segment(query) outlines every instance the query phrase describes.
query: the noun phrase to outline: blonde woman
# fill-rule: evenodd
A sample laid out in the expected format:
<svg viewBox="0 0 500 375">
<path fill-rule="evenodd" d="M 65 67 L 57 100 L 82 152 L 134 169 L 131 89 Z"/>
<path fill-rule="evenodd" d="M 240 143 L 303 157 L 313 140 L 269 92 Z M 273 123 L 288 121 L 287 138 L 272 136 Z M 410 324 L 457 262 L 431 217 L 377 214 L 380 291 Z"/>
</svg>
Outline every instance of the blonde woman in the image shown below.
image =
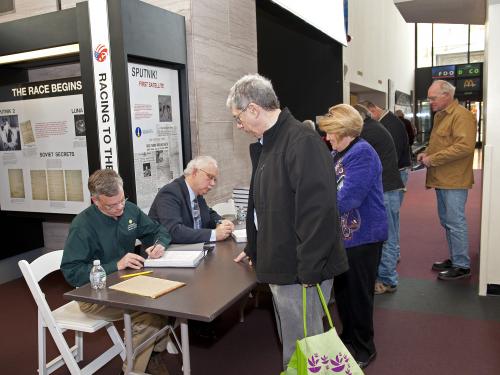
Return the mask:
<svg viewBox="0 0 500 375">
<path fill-rule="evenodd" d="M 334 279 L 334 290 L 340 317 L 343 326 L 342 339 L 362 368 L 366 367 L 376 356 L 373 325 L 373 308 L 374 288 L 382 245 L 387 238 L 387 218 L 383 198 L 381 162 L 375 150 L 364 140 L 359 137 L 363 124 L 363 120 L 357 111 L 349 105 L 341 104 L 330 108 L 329 112 L 319 121 L 319 127 L 327 134 L 326 139 L 331 143 L 335 172 L 337 179 L 337 205 L 341 218 L 341 229 L 350 267 L 348 271 Z"/>
</svg>

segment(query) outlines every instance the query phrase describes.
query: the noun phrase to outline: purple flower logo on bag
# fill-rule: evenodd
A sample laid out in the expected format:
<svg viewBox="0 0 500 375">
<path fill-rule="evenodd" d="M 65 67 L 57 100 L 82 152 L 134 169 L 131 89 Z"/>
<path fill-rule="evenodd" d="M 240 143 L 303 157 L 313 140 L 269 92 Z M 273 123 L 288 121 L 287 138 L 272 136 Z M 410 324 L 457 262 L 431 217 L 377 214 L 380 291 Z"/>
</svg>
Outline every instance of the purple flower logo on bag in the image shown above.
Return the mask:
<svg viewBox="0 0 500 375">
<path fill-rule="evenodd" d="M 316 374 L 320 372 L 323 366 L 326 370 L 326 371 L 330 370 L 335 373 L 339 373 L 347 375 L 352 375 L 351 368 L 349 361 L 349 357 L 347 354 L 339 353 L 336 355 L 334 359 L 330 359 L 327 355 L 320 356 L 316 353 L 307 359 L 308 365 L 308 372 Z M 328 372 L 321 372 L 321 374 L 325 374 Z"/>
<path fill-rule="evenodd" d="M 347 368 L 346 374 L 350 372 L 348 363 L 349 357 L 344 354 L 340 353 L 336 355 L 335 359 L 331 359 L 330 361 L 332 365 L 331 371 L 335 372 L 339 372 L 343 371 L 347 364 L 348 370 Z"/>
<path fill-rule="evenodd" d="M 315 354 L 309 358 L 308 361 L 308 366 L 309 364 L 308 370 L 312 373 L 317 373 L 321 370 L 321 366 L 318 366 L 319 362 L 318 354 Z"/>
</svg>

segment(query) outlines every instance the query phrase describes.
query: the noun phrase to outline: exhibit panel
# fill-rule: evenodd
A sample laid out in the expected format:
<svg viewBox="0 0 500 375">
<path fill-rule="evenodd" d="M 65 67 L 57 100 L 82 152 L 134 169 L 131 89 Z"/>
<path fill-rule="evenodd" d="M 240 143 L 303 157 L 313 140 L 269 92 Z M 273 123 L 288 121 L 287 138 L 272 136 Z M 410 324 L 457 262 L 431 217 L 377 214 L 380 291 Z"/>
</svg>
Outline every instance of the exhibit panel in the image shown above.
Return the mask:
<svg viewBox="0 0 500 375">
<path fill-rule="evenodd" d="M 2 210 L 17 211 L 75 214 L 81 211 L 90 204 L 89 193 L 86 184 L 88 177 L 88 168 L 86 144 L 86 130 L 83 106 L 82 86 L 80 77 L 20 84 L 0 87 L 0 205 Z"/>
<path fill-rule="evenodd" d="M 178 70 L 143 64 L 128 63 L 129 79 L 129 90 L 134 162 L 137 205 L 147 213 L 151 204 L 160 188 L 182 174 L 183 165 L 182 154 L 181 121 Z"/>
<path fill-rule="evenodd" d="M 181 174 L 185 161 L 191 158 L 185 19 L 179 15 L 137 0 L 90 0 L 77 3 L 73 8 L 0 24 L 0 35 L 7 37 L 0 44 L 0 151 L 0 225 L 13 234 L 7 244 L 11 255 L 44 246 L 44 238 L 54 238 L 53 233 L 42 232 L 41 222 L 59 222 L 63 228 L 73 217 L 91 204 L 87 181 L 90 174 L 101 167 L 117 169 L 124 180 L 124 191 L 130 201 L 137 203 L 146 213 L 159 188 Z M 158 69 L 158 85 L 148 77 L 148 87 L 141 87 L 129 71 L 129 64 Z M 31 243 L 24 241 L 23 233 L 28 229 L 33 234 Z M 141 105 L 145 103 L 152 106 L 147 112 Z M 149 121 L 144 117 L 149 110 Z"/>
</svg>

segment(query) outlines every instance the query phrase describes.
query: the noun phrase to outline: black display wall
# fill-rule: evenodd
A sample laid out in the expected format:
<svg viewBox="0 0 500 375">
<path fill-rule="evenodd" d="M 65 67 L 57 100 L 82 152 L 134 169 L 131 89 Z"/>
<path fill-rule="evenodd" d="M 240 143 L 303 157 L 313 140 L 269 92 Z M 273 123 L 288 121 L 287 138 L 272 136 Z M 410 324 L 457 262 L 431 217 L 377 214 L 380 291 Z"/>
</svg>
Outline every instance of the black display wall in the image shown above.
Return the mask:
<svg viewBox="0 0 500 375">
<path fill-rule="evenodd" d="M 138 0 L 106 0 L 108 4 L 110 45 L 113 53 L 112 59 L 113 93 L 115 105 L 117 142 L 118 148 L 119 171 L 124 180 L 124 189 L 131 201 L 136 201 L 134 162 L 131 137 L 131 113 L 129 107 L 129 96 L 127 63 L 132 62 L 173 69 L 178 71 L 181 114 L 182 150 L 185 162 L 191 159 L 191 150 L 187 74 L 187 58 L 185 26 L 184 17 L 167 11 Z M 0 23 L 0 56 L 77 43 L 81 53 L 69 56 L 26 61 L 0 66 L 0 85 L 29 82 L 29 73 L 30 69 L 53 67 L 69 63 L 80 65 L 83 93 L 89 174 L 100 167 L 96 103 L 94 88 L 93 61 L 94 55 L 91 43 L 88 2 L 78 2 L 76 7 L 60 11 L 8 22 Z M 0 225 L 5 242 L 0 255 L 0 259 L 16 254 L 44 246 L 42 221 L 70 221 L 74 215 L 46 212 L 21 212 L 0 210 Z"/>
<path fill-rule="evenodd" d="M 273 85 L 283 107 L 288 107 L 297 119 L 301 120 L 310 119 L 314 121 L 316 116 L 326 113 L 329 107 L 343 101 L 342 54 L 342 45 L 282 8 L 269 1 L 256 0 L 257 14 L 258 72 L 272 80 Z"/>
</svg>

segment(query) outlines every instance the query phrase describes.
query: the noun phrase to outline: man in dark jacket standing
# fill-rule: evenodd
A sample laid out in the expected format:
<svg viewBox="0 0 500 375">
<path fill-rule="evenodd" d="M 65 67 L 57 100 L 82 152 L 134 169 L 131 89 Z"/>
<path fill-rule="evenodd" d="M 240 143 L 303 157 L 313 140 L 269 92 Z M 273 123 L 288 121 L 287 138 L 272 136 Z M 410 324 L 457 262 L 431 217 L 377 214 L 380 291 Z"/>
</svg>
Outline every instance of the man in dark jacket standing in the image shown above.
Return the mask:
<svg viewBox="0 0 500 375">
<path fill-rule="evenodd" d="M 390 134 L 382 124 L 372 118 L 368 109 L 357 103 L 354 107 L 360 114 L 364 121 L 363 129 L 360 136 L 366 140 L 375 150 L 379 157 L 383 168 L 382 177 L 384 196 L 384 203 L 388 219 L 388 238 L 384 245 L 378 269 L 377 280 L 375 284 L 375 294 L 382 294 L 388 292 L 395 292 L 398 284 L 397 263 L 399 256 L 399 229 L 396 233 L 395 225 L 399 225 L 399 203 L 401 191 L 404 187 L 398 167 L 397 155 L 393 139 Z"/>
<path fill-rule="evenodd" d="M 393 277 L 384 277 L 382 285 L 378 285 L 378 294 L 388 291 L 394 291 L 397 284 L 397 279 L 395 275 L 395 266 L 393 269 L 392 264 L 396 264 L 400 254 L 400 207 L 403 201 L 405 189 L 400 189 L 389 194 L 384 193 L 384 201 L 388 214 L 389 238 L 383 245 L 381 263 L 379 269 L 379 280 L 381 273 L 386 275 L 393 274 Z M 408 136 L 406 132 L 404 124 L 390 111 L 381 108 L 369 101 L 363 101 L 360 104 L 367 108 L 371 114 L 371 118 L 381 123 L 388 131 L 392 137 L 396 150 L 398 167 L 402 182 L 405 187 L 407 183 L 409 170 L 411 166 L 410 149 L 408 142 Z M 386 264 L 391 265 L 386 268 Z M 389 270 L 394 269 L 394 272 Z"/>
<path fill-rule="evenodd" d="M 234 260 L 239 262 L 248 256 L 254 265 L 259 282 L 268 283 L 273 296 L 278 329 L 283 345 L 283 364 L 285 368 L 293 352 L 296 340 L 303 337 L 302 300 L 302 288 L 320 284 L 325 296 L 330 296 L 333 276 L 344 272 L 349 268 L 341 238 L 336 202 L 336 185 L 332 159 L 318 135 L 294 118 L 287 108 L 280 110 L 279 102 L 269 80 L 257 74 L 243 76 L 230 90 L 227 102 L 238 128 L 253 135 L 260 140 L 262 148 L 251 145 L 253 167 L 252 178 L 252 192 L 249 199 L 249 208 L 254 207 L 254 212 L 248 214 L 247 228 L 248 248 Z M 315 288 L 307 288 L 307 319 L 308 335 L 322 333 L 322 308 Z"/>
<path fill-rule="evenodd" d="M 373 119 L 381 123 L 388 130 L 392 137 L 396 148 L 398 165 L 404 185 L 406 186 L 408 175 L 408 171 L 411 166 L 410 150 L 407 132 L 404 125 L 395 114 L 388 110 L 385 110 L 381 108 L 369 101 L 362 101 L 360 104 L 366 107 L 370 112 Z"/>
<path fill-rule="evenodd" d="M 397 110 L 396 109 L 395 114 L 398 118 L 405 126 L 406 131 L 408 136 L 408 141 L 410 148 L 410 153 L 411 151 L 411 147 L 414 143 L 416 134 L 416 129 L 412 123 L 411 122 L 411 121 L 406 118 L 404 112 L 401 110 Z"/>
</svg>

